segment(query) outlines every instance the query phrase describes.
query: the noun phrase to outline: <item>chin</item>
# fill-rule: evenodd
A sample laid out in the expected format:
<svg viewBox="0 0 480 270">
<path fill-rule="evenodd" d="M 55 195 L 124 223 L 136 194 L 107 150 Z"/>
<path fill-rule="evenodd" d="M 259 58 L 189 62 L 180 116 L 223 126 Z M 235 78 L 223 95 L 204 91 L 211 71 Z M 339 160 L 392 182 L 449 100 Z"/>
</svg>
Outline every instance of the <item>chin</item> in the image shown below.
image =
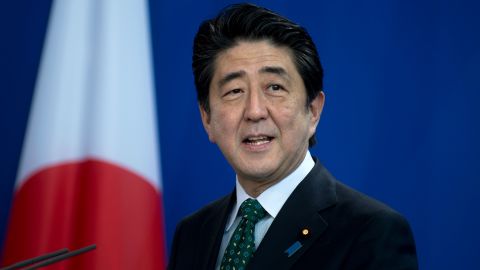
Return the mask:
<svg viewBox="0 0 480 270">
<path fill-rule="evenodd" d="M 274 170 L 269 166 L 258 166 L 258 164 L 251 166 L 247 166 L 246 169 L 240 170 L 242 173 L 240 174 L 244 176 L 242 177 L 256 182 L 261 182 L 268 181 L 270 176 L 274 173 Z"/>
</svg>

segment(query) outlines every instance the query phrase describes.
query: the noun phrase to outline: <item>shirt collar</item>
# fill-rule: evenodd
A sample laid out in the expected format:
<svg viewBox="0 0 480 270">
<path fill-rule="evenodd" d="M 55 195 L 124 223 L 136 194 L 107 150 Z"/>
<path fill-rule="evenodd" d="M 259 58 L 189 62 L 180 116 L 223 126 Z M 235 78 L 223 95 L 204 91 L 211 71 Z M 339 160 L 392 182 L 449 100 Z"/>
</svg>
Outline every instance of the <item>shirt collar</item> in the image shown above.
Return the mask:
<svg viewBox="0 0 480 270">
<path fill-rule="evenodd" d="M 271 217 L 275 218 L 286 201 L 291 194 L 298 185 L 306 176 L 311 170 L 314 167 L 315 163 L 309 151 L 307 151 L 304 159 L 300 165 L 291 173 L 286 177 L 274 185 L 270 187 L 262 193 L 256 198 L 262 206 Z M 232 211 L 226 227 L 226 232 L 230 229 L 234 222 L 238 214 L 239 209 L 242 203 L 249 198 L 252 198 L 244 189 L 239 182 L 237 176 L 236 185 L 236 203 Z"/>
</svg>

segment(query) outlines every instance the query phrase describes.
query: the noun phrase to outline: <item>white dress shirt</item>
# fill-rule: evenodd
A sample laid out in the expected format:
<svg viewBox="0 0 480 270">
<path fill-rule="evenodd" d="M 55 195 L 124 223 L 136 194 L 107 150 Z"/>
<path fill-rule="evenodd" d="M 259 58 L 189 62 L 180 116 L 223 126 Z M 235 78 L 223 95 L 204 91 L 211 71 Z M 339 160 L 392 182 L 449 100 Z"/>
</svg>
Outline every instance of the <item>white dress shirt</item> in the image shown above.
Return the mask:
<svg viewBox="0 0 480 270">
<path fill-rule="evenodd" d="M 305 157 L 299 166 L 293 172 L 283 179 L 260 194 L 256 199 L 260 203 L 267 213 L 266 216 L 255 225 L 254 238 L 256 248 L 258 247 L 270 226 L 284 204 L 294 190 L 298 185 L 306 176 L 314 166 L 314 162 L 308 150 Z M 238 215 L 239 208 L 244 201 L 252 197 L 247 194 L 239 182 L 237 177 L 236 184 L 236 203 L 227 222 L 223 236 L 221 245 L 219 250 L 219 254 L 217 258 L 216 269 L 219 270 L 224 253 L 231 237 L 241 219 Z"/>
</svg>

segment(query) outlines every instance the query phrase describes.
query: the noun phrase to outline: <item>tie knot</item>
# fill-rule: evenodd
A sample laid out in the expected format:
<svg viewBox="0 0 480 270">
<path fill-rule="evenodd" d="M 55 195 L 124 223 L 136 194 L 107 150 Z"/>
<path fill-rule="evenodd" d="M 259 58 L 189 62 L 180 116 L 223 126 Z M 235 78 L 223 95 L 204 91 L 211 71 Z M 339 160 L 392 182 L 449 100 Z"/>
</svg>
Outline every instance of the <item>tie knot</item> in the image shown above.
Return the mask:
<svg viewBox="0 0 480 270">
<path fill-rule="evenodd" d="M 239 212 L 242 218 L 246 219 L 254 223 L 256 223 L 266 215 L 266 212 L 258 201 L 254 199 L 249 198 L 242 203 L 240 207 Z"/>
</svg>

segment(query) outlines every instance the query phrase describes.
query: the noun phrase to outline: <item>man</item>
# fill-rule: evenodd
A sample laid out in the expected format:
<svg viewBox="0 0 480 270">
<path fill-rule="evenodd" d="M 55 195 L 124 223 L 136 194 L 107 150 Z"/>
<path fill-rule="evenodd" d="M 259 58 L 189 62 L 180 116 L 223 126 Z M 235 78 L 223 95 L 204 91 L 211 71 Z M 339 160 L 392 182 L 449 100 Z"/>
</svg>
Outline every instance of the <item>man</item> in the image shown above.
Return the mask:
<svg viewBox="0 0 480 270">
<path fill-rule="evenodd" d="M 194 41 L 193 69 L 202 121 L 211 142 L 216 143 L 236 173 L 236 188 L 232 193 L 184 219 L 176 228 L 168 269 L 417 269 L 414 241 L 408 224 L 403 217 L 385 205 L 355 191 L 334 179 L 317 159 L 312 158 L 308 150 L 315 142 L 315 131 L 320 118 L 325 98 L 322 88 L 323 73 L 315 46 L 305 29 L 266 9 L 248 4 L 227 6 L 216 18 L 204 22 L 200 27 Z"/>
</svg>

